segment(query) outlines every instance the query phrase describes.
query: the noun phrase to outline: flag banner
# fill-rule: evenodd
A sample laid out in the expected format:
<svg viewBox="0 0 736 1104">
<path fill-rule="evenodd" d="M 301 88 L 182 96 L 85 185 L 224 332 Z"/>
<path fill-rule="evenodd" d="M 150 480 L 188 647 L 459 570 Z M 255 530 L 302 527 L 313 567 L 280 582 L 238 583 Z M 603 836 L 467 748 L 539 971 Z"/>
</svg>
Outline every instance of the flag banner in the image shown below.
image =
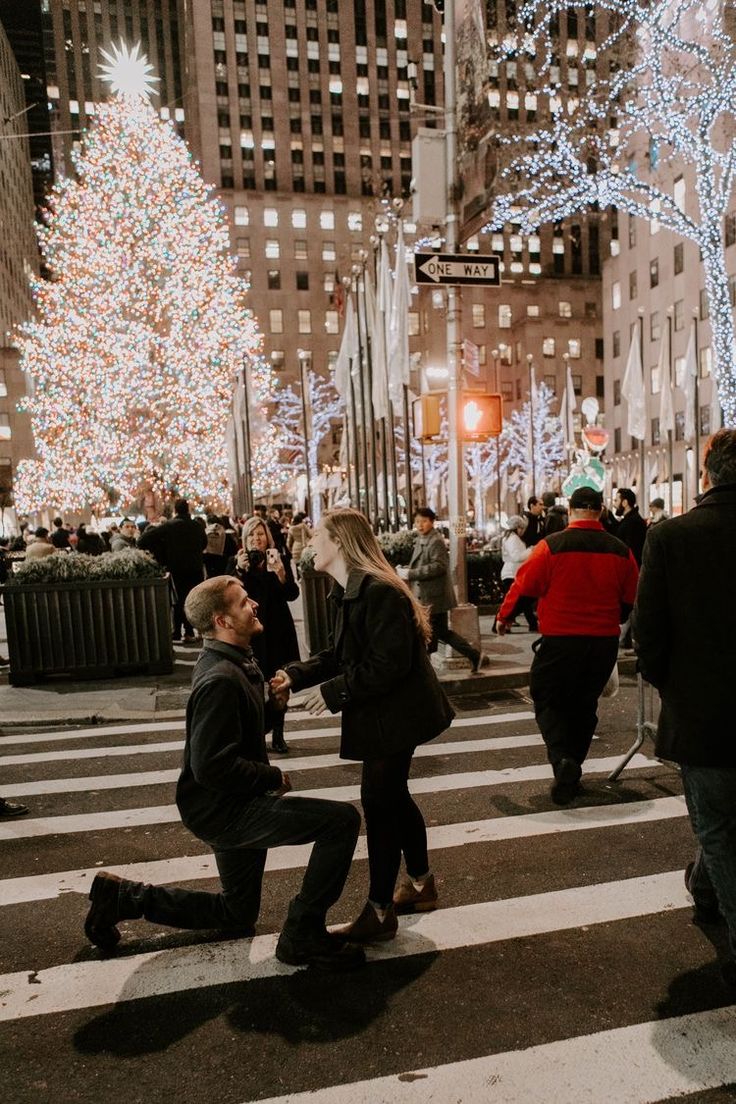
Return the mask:
<svg viewBox="0 0 736 1104">
<path fill-rule="evenodd" d="M 675 424 L 673 397 L 673 391 L 666 338 L 663 333 L 660 348 L 658 366 L 659 370 L 660 390 L 660 406 L 659 413 L 660 433 L 664 434 L 674 430 Z"/>
<path fill-rule="evenodd" d="M 372 401 L 375 419 L 387 418 L 389 411 L 389 396 L 386 354 L 387 344 L 386 324 L 389 315 L 391 300 L 391 280 L 387 247 L 385 242 L 382 238 L 378 258 L 376 278 L 376 291 L 373 302 L 373 317 L 370 331 L 371 337 L 372 371 Z"/>
<path fill-rule="evenodd" d="M 698 370 L 696 344 L 696 328 L 693 322 L 688 343 L 685 361 L 683 384 L 683 389 L 685 400 L 685 422 L 684 433 L 686 441 L 695 437 L 696 415 L 696 386 Z"/>
<path fill-rule="evenodd" d="M 568 361 L 565 386 L 560 407 L 560 416 L 563 432 L 563 442 L 566 450 L 573 450 L 576 444 L 574 422 L 574 415 L 577 405 L 577 401 L 573 384 L 571 369 Z"/>
<path fill-rule="evenodd" d="M 628 359 L 622 387 L 622 394 L 626 398 L 628 406 L 628 413 L 627 430 L 632 437 L 644 441 L 646 434 L 646 395 L 644 386 L 643 373 L 640 351 L 640 321 L 634 328 L 630 346 Z"/>
<path fill-rule="evenodd" d="M 409 383 L 410 375 L 410 366 L 408 320 L 411 292 L 407 268 L 406 253 L 403 232 L 403 224 L 399 222 L 389 331 L 388 364 L 389 392 L 396 413 L 401 416 L 403 412 L 403 387 Z"/>
</svg>

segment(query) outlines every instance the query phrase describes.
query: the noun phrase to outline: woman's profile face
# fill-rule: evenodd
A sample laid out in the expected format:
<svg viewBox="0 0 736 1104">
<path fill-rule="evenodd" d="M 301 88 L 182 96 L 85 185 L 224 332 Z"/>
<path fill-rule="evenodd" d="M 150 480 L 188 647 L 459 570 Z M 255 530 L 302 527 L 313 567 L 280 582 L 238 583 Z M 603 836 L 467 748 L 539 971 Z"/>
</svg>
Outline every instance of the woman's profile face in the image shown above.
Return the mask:
<svg viewBox="0 0 736 1104">
<path fill-rule="evenodd" d="M 246 539 L 246 549 L 249 551 L 259 550 L 265 553 L 269 545 L 268 538 L 263 525 L 257 525 Z"/>
<path fill-rule="evenodd" d="M 335 542 L 323 521 L 319 521 L 308 544 L 315 550 L 314 565 L 315 570 L 330 573 L 330 569 L 341 556 L 340 547 Z"/>
</svg>

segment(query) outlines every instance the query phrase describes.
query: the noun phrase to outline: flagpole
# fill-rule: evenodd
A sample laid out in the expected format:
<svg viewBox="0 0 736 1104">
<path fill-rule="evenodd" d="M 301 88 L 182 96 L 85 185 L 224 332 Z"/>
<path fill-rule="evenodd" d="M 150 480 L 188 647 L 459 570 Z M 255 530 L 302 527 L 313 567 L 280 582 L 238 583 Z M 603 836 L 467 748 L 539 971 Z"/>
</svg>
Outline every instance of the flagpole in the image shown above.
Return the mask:
<svg viewBox="0 0 736 1104">
<path fill-rule="evenodd" d="M 365 325 L 365 346 L 366 356 L 367 392 L 369 400 L 366 404 L 365 418 L 366 432 L 370 431 L 370 462 L 371 473 L 370 488 L 372 492 L 372 505 L 370 513 L 371 524 L 375 531 L 378 527 L 378 486 L 377 469 L 376 426 L 373 411 L 373 377 L 371 344 L 367 306 L 366 277 L 366 262 L 368 254 L 361 250 L 361 273 L 358 279 L 358 292 L 359 296 L 362 285 L 363 317 Z"/>
<path fill-rule="evenodd" d="M 383 507 L 381 513 L 381 524 L 384 531 L 389 530 L 388 450 L 386 424 L 386 417 L 383 413 L 378 420 L 378 436 L 380 447 L 380 457 L 381 479 L 383 494 Z M 379 253 L 382 239 L 379 233 L 372 235 L 370 240 L 373 247 L 373 271 L 375 302 L 375 314 L 373 332 L 375 334 L 375 322 L 381 318 L 379 294 L 379 277 L 383 277 L 379 270 Z M 385 317 L 380 326 L 378 339 L 383 346 L 380 351 L 379 362 L 385 375 L 386 358 L 385 343 Z M 373 336 L 370 343 L 373 374 L 373 358 L 377 351 L 373 347 Z M 371 393 L 373 398 L 374 377 L 372 373 Z"/>
<path fill-rule="evenodd" d="M 644 436 L 639 443 L 640 453 L 640 488 L 637 496 L 640 513 L 644 517 L 644 510 L 648 508 L 648 491 L 645 491 L 646 475 L 646 413 L 644 419 Z M 639 319 L 639 347 L 642 377 L 644 392 L 646 396 L 646 382 L 644 378 L 644 307 L 638 307 Z"/>
<path fill-rule="evenodd" d="M 300 370 L 303 424 L 304 436 L 304 450 L 307 493 L 308 514 L 313 521 L 315 520 L 312 507 L 311 480 L 309 457 L 309 431 L 307 395 L 308 389 L 308 373 L 307 366 L 309 354 L 300 349 L 298 355 Z"/>
<path fill-rule="evenodd" d="M 670 517 L 674 516 L 674 441 L 672 428 L 668 425 L 668 452 L 669 474 L 669 507 Z M 673 308 L 669 307 L 667 313 L 668 337 L 668 385 L 671 391 L 674 387 L 673 372 L 672 342 L 673 330 Z"/>
<path fill-rule="evenodd" d="M 364 495 L 365 501 L 359 507 L 369 519 L 371 514 L 370 493 L 370 476 L 368 456 L 368 413 L 366 399 L 365 376 L 363 368 L 363 339 L 361 335 L 359 278 L 360 267 L 356 264 L 353 268 L 354 286 L 356 298 L 356 322 L 358 346 L 358 358 L 361 416 L 361 437 L 364 478 Z"/>
<path fill-rule="evenodd" d="M 699 315 L 698 308 L 693 308 L 693 313 L 695 332 L 695 369 L 693 394 L 694 408 L 694 480 L 695 484 L 694 493 L 694 501 L 697 497 L 700 489 L 700 447 L 699 404 Z"/>
<path fill-rule="evenodd" d="M 527 361 L 529 373 L 529 398 L 530 420 L 530 441 L 531 463 L 531 480 L 530 495 L 536 495 L 536 472 L 535 449 L 534 408 L 533 354 L 527 354 Z"/>
<path fill-rule="evenodd" d="M 495 438 L 496 454 L 496 472 L 497 494 L 497 510 L 499 530 L 501 523 L 501 481 L 500 458 L 500 436 Z M 501 422 L 503 427 L 503 399 L 501 391 L 500 378 L 500 347 L 492 350 L 492 355 L 494 359 L 495 385 L 496 393 L 500 396 L 501 408 Z"/>
</svg>

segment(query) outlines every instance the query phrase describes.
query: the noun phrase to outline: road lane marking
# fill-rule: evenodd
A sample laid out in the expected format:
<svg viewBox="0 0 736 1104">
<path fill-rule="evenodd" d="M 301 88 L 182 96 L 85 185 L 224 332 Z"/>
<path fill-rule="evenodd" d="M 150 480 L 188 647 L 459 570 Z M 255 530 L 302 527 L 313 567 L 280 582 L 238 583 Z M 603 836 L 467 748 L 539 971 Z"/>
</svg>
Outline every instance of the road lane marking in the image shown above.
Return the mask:
<svg viewBox="0 0 736 1104">
<path fill-rule="evenodd" d="M 456 1101 L 466 1104 L 550 1104 L 554 1102 L 585 1102 L 589 1104 L 650 1104 L 727 1085 L 736 1081 L 736 1007 L 729 1007 L 652 1021 L 424 1069 L 415 1069 L 377 1078 L 259 1100 L 258 1104 L 351 1104 L 427 1104 Z"/>
<path fill-rule="evenodd" d="M 176 805 L 154 807 L 8 821 L 0 823 L 0 841 L 103 830 L 172 822 L 179 820 Z M 462 773 L 410 779 L 409 789 L 414 794 L 433 793 L 536 781 L 550 781 L 550 768 L 546 763 L 525 767 Z M 307 796 L 343 801 L 359 801 L 360 787 L 355 785 L 295 791 L 293 796 Z M 620 756 L 588 760 L 583 765 L 583 774 L 608 773 L 620 762 Z M 628 765 L 627 771 L 661 766 L 657 761 L 636 753 Z"/>
<path fill-rule="evenodd" d="M 168 722 L 150 722 L 108 727 L 97 726 L 89 728 L 42 733 L 10 734 L 0 736 L 0 748 L 10 745 L 65 741 L 69 740 L 161 731 L 185 731 L 185 721 L 170 721 Z M 486 714 L 470 717 L 455 718 L 450 727 L 461 727 L 512 723 L 516 721 L 525 721 L 534 720 L 534 713 L 529 711 L 519 711 L 514 713 L 494 714 Z M 339 715 L 334 715 L 332 726 L 319 729 L 292 730 L 294 735 L 308 734 L 315 737 L 318 733 L 327 736 L 339 731 L 340 719 Z M 299 719 L 315 721 L 318 719 L 307 713 L 300 713 Z M 287 720 L 298 719 L 291 714 L 287 714 Z"/>
<path fill-rule="evenodd" d="M 683 796 L 629 802 L 621 805 L 580 807 L 438 826 L 428 828 L 428 843 L 432 851 L 476 844 L 595 829 L 612 828 L 684 817 L 688 814 Z M 0 907 L 56 898 L 69 892 L 86 893 L 100 867 L 0 880 Z M 206 854 L 164 860 L 105 866 L 105 870 L 131 880 L 157 884 L 174 884 L 218 877 L 214 856 Z M 305 867 L 312 845 L 276 847 L 269 849 L 266 870 L 271 871 Z M 365 837 L 360 836 L 354 858 L 360 860 L 367 857 Z"/>
<path fill-rule="evenodd" d="M 26 970 L 0 976 L 0 1022 L 90 1008 L 207 987 L 246 982 L 295 972 L 273 958 L 277 935 L 261 935 L 249 940 L 232 940 L 135 955 L 119 959 L 78 962 L 37 971 Z M 385 960 L 481 945 L 607 923 L 684 908 L 690 903 L 680 870 L 653 875 L 490 902 L 484 902 L 400 918 L 399 936 L 389 943 L 369 948 L 370 960 Z"/>
<path fill-rule="evenodd" d="M 143 754 L 160 754 L 179 752 L 184 748 L 184 741 L 163 742 L 165 743 L 77 749 L 51 752 L 33 753 L 0 757 L 0 769 L 8 766 L 29 765 L 47 762 L 74 761 L 85 759 L 128 757 Z M 432 757 L 445 754 L 458 754 L 539 746 L 543 744 L 542 737 L 537 734 L 524 735 L 460 741 L 438 744 L 431 743 L 418 747 L 414 754 L 416 758 Z M 288 764 L 289 772 L 300 770 L 327 768 L 346 765 L 354 761 L 342 759 L 335 753 L 312 755 L 300 758 L 292 755 L 288 760 L 277 760 Z M 26 796 L 36 793 L 53 792 L 65 792 L 61 790 L 28 789 L 23 791 Z M 294 744 L 301 740 L 316 738 L 311 734 L 293 734 Z M 118 776 L 129 779 L 130 783 L 118 783 L 135 785 L 135 773 Z M 161 782 L 170 780 L 171 771 L 163 771 Z M 97 788 L 91 785 L 87 787 L 72 787 L 72 789 Z M 16 788 L 13 792 L 20 797 L 21 791 Z M 336 729 L 330 735 L 337 735 Z M 37 783 L 28 783 L 31 787 Z"/>
</svg>

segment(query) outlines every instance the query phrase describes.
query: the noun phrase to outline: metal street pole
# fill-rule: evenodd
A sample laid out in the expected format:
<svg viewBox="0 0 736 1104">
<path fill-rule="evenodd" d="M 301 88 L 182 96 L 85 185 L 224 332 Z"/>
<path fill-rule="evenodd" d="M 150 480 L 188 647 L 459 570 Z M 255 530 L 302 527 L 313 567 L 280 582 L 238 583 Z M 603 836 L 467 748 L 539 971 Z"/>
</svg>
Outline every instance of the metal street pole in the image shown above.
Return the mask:
<svg viewBox="0 0 736 1104">
<path fill-rule="evenodd" d="M 531 482 L 530 495 L 536 495 L 536 469 L 535 446 L 534 409 L 533 359 L 532 354 L 527 354 L 527 360 L 529 372 L 529 398 L 530 420 L 530 441 L 531 463 Z"/>
<path fill-rule="evenodd" d="M 639 442 L 640 456 L 640 488 L 637 496 L 640 514 L 645 517 L 645 510 L 648 510 L 648 503 L 649 493 L 646 485 L 646 416 L 645 418 L 645 437 Z M 642 380 L 644 380 L 644 307 L 638 308 L 639 320 L 640 360 L 641 362 Z M 646 383 L 644 383 L 645 393 L 646 397 Z"/>
<path fill-rule="evenodd" d="M 309 430 L 308 407 L 308 356 L 301 349 L 298 354 L 300 369 L 302 409 L 304 436 L 304 449 L 307 495 L 307 514 L 313 519 L 309 451 Z"/>
<path fill-rule="evenodd" d="M 695 331 L 695 358 L 694 401 L 694 474 L 695 486 L 694 501 L 700 492 L 700 431 L 699 408 L 699 376 L 700 372 L 699 353 L 699 321 L 697 307 L 693 311 Z"/>
<path fill-rule="evenodd" d="M 674 458 L 673 431 L 671 427 L 668 430 L 668 456 L 669 478 L 669 509 L 670 517 L 674 517 Z M 674 385 L 673 374 L 672 338 L 673 330 L 673 308 L 669 307 L 667 314 L 668 336 L 668 386 L 672 389 Z M 659 385 L 662 386 L 662 380 Z"/>
<path fill-rule="evenodd" d="M 496 473 L 497 495 L 497 514 L 499 529 L 501 524 L 501 483 L 500 460 L 500 436 L 495 438 L 496 450 Z M 494 359 L 495 379 L 495 389 L 497 394 L 501 395 L 500 378 L 500 349 L 492 349 L 492 355 Z M 503 399 L 501 399 L 501 406 L 503 412 Z"/>
<path fill-rule="evenodd" d="M 245 479 L 244 486 L 244 496 L 245 512 L 252 515 L 254 503 L 252 485 L 252 457 L 250 427 L 250 406 L 249 383 L 248 379 L 249 371 L 247 358 L 243 357 L 243 384 L 245 404 L 243 427 L 243 440 L 244 452 L 243 463 Z"/>
<path fill-rule="evenodd" d="M 461 294 L 456 286 L 448 285 L 446 325 L 448 385 L 448 491 L 450 522 L 450 565 L 459 604 L 467 603 L 465 485 L 463 445 L 459 435 L 460 389 L 461 384 L 460 355 L 462 308 Z M 445 0 L 444 21 L 445 44 L 443 69 L 445 104 L 445 136 L 447 209 L 445 223 L 446 250 L 450 253 L 456 253 L 458 240 L 458 215 L 456 81 L 455 0 Z"/>
</svg>

